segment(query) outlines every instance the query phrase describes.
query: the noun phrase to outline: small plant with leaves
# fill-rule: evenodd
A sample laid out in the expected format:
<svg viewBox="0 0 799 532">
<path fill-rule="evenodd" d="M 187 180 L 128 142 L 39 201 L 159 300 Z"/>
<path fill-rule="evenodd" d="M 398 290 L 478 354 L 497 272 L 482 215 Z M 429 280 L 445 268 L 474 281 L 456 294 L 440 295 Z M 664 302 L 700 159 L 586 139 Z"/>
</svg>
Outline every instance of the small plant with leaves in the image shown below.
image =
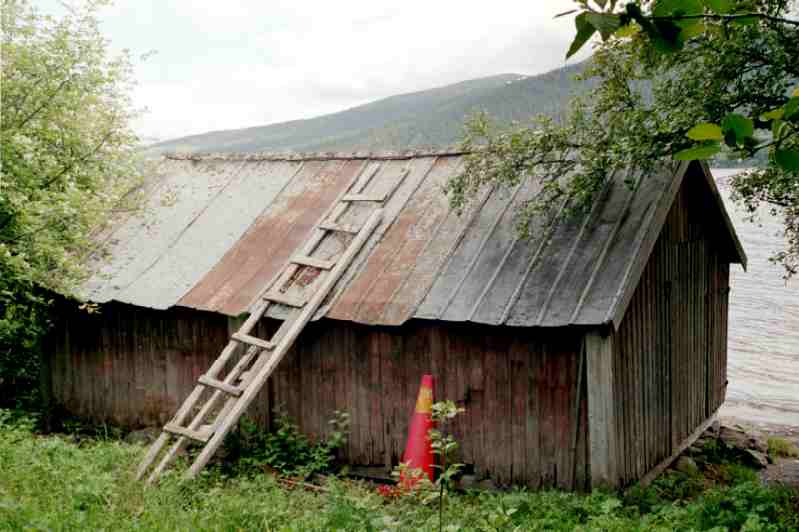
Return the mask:
<svg viewBox="0 0 799 532">
<path fill-rule="evenodd" d="M 454 479 L 462 469 L 464 464 L 456 462 L 455 458 L 459 445 L 453 434 L 444 432 L 447 424 L 466 409 L 458 407 L 452 400 L 438 401 L 432 405 L 432 418 L 437 428 L 430 429 L 428 433 L 433 454 L 438 457 L 438 464 L 433 465 L 439 472 L 436 483 L 439 512 L 439 530 L 443 530 L 443 507 L 445 494 L 450 491 Z"/>
<path fill-rule="evenodd" d="M 314 474 L 330 471 L 335 458 L 336 451 L 346 443 L 349 432 L 349 414 L 335 410 L 334 417 L 329 421 L 333 429 L 327 438 L 314 442 L 304 435 L 283 408 L 279 407 L 275 411 L 275 430 L 271 432 L 263 432 L 250 418 L 245 418 L 240 422 L 239 431 L 228 440 L 227 446 L 233 455 L 238 457 L 238 468 L 271 468 L 283 475 L 306 478 Z"/>
</svg>

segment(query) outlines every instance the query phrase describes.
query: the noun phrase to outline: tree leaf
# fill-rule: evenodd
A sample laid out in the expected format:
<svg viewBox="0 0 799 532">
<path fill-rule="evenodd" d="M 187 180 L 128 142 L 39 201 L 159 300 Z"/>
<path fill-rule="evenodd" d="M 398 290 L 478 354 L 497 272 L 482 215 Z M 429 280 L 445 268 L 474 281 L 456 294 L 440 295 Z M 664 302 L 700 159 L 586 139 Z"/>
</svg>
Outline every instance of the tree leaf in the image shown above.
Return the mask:
<svg viewBox="0 0 799 532">
<path fill-rule="evenodd" d="M 639 25 L 631 22 L 626 25 L 620 27 L 614 34 L 615 37 L 620 38 L 626 38 L 631 37 L 640 32 L 641 29 Z"/>
<path fill-rule="evenodd" d="M 794 97 L 790 98 L 788 102 L 783 106 L 784 113 L 782 118 L 786 120 L 792 120 L 794 117 L 799 116 L 799 97 Z"/>
<path fill-rule="evenodd" d="M 683 15 L 697 15 L 703 13 L 703 6 L 701 0 L 658 0 L 654 6 L 652 12 L 653 17 L 671 17 Z M 686 20 L 674 20 L 672 22 L 681 27 L 687 27 L 697 23 L 693 18 Z"/>
<path fill-rule="evenodd" d="M 744 138 L 751 137 L 754 133 L 754 124 L 752 120 L 742 115 L 735 113 L 729 113 L 724 118 L 721 125 L 724 133 L 730 132 L 734 133 L 738 142 L 743 142 Z"/>
<path fill-rule="evenodd" d="M 603 40 L 605 40 L 610 37 L 613 33 L 621 27 L 621 19 L 620 15 L 590 12 L 585 12 L 586 19 L 594 28 L 600 32 Z"/>
<path fill-rule="evenodd" d="M 704 4 L 714 12 L 718 14 L 727 14 L 731 12 L 733 7 L 733 3 L 732 0 L 705 0 Z"/>
<path fill-rule="evenodd" d="M 713 142 L 695 146 L 678 152 L 674 155 L 674 159 L 686 161 L 693 160 L 709 159 L 718 153 L 721 149 L 719 142 Z"/>
<path fill-rule="evenodd" d="M 706 29 L 706 25 L 702 22 L 697 22 L 693 24 L 682 28 L 679 34 L 679 37 L 683 42 L 695 37 L 702 35 Z"/>
<path fill-rule="evenodd" d="M 712 123 L 700 123 L 691 128 L 686 135 L 687 137 L 697 141 L 706 140 L 720 140 L 724 138 L 722 130 L 719 125 Z"/>
<path fill-rule="evenodd" d="M 742 26 L 746 26 L 754 24 L 759 21 L 759 17 L 755 16 L 744 16 L 746 17 L 733 18 L 731 22 L 736 25 Z"/>
<path fill-rule="evenodd" d="M 768 121 L 782 118 L 785 110 L 782 108 L 777 108 L 760 115 L 760 120 L 765 122 Z"/>
<path fill-rule="evenodd" d="M 775 139 L 779 139 L 781 136 L 781 134 L 784 124 L 782 120 L 778 118 L 773 120 L 772 125 L 772 135 Z"/>
<path fill-rule="evenodd" d="M 682 48 L 683 42 L 680 38 L 680 27 L 670 20 L 655 20 L 652 27 L 657 31 L 651 35 L 652 43 L 656 50 L 665 53 L 677 51 Z"/>
<path fill-rule="evenodd" d="M 799 97 L 799 86 L 797 86 L 792 93 L 791 97 Z"/>
<path fill-rule="evenodd" d="M 566 55 L 566 59 L 570 58 L 573 55 L 580 50 L 583 46 L 591 37 L 596 32 L 596 28 L 590 23 L 588 21 L 586 17 L 587 13 L 583 12 L 575 18 L 575 24 L 577 31 L 577 33 Z"/>
<path fill-rule="evenodd" d="M 799 150 L 793 149 L 783 149 L 785 150 L 776 149 L 774 155 L 775 162 L 785 170 L 793 172 L 799 172 Z"/>
</svg>

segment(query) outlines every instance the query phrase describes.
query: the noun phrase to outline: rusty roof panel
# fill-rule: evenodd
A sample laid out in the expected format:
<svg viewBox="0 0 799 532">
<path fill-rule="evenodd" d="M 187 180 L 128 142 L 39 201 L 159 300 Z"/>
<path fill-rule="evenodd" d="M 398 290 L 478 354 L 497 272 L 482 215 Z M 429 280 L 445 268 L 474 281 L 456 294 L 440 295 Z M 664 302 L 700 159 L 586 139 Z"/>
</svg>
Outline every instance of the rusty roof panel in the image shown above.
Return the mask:
<svg viewBox="0 0 799 532">
<path fill-rule="evenodd" d="M 440 158 L 411 165 L 407 179 L 413 188 L 409 196 L 399 196 L 389 201 L 387 207 L 391 207 L 383 224 L 386 229 L 385 234 L 380 235 L 379 243 L 369 256 L 364 267 L 336 302 L 328 316 L 340 319 L 346 319 L 366 323 L 380 323 L 385 310 L 390 308 L 396 292 L 412 269 L 424 247 L 447 212 L 446 199 L 441 192 L 441 188 L 457 163 L 456 158 Z M 399 322 L 407 320 L 407 316 Z"/>
<path fill-rule="evenodd" d="M 294 253 L 298 253 L 321 218 L 346 190 L 371 195 L 389 194 L 383 221 L 344 274 L 316 316 L 373 324 L 398 325 L 414 317 L 419 318 L 526 326 L 593 325 L 610 322 L 636 281 L 633 267 L 647 251 L 644 243 L 659 231 L 654 211 L 660 212 L 683 176 L 672 168 L 642 180 L 635 190 L 626 185 L 622 174 L 613 179 L 588 215 L 565 219 L 553 216 L 534 219 L 532 239 L 518 239 L 515 229 L 515 212 L 538 191 L 540 180 L 527 179 L 515 189 L 483 190 L 460 215 L 452 211 L 441 188 L 463 163 L 462 154 L 432 153 L 419 154 L 271 156 L 166 158 L 160 165 L 162 174 L 148 188 L 148 211 L 121 222 L 109 233 L 111 260 L 98 262 L 97 273 L 84 288 L 92 301 L 118 300 L 159 308 L 177 305 L 235 315 L 246 311 Z M 340 234 L 323 240 L 313 256 L 324 259 L 334 257 L 346 247 L 349 237 Z M 305 266 L 283 288 L 296 295 L 307 291 L 318 271 Z M 372 207 L 358 202 L 336 221 L 356 225 L 362 223 Z M 281 317 L 279 307 L 272 316 Z"/>
<path fill-rule="evenodd" d="M 253 299 L 307 239 L 322 213 L 327 209 L 364 163 L 359 161 L 308 161 L 274 200 L 263 207 L 262 212 L 253 222 L 246 232 L 203 279 L 180 301 L 181 305 L 233 315 L 237 315 L 247 310 Z"/>
</svg>

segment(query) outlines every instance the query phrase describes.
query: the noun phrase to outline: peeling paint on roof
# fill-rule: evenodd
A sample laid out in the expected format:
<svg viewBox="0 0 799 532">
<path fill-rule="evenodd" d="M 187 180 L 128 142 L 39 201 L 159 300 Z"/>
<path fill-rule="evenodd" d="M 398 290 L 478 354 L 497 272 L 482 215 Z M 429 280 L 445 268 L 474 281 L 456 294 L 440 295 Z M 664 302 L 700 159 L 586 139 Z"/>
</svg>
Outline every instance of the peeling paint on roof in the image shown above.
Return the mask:
<svg viewBox="0 0 799 532">
<path fill-rule="evenodd" d="M 519 240 L 515 228 L 515 209 L 534 195 L 539 182 L 529 178 L 514 189 L 484 189 L 460 215 L 452 211 L 441 188 L 463 165 L 463 154 L 452 152 L 403 153 L 389 154 L 340 154 L 217 156 L 170 156 L 159 162 L 158 175 L 148 181 L 146 210 L 119 222 L 104 234 L 109 257 L 94 259 L 94 275 L 83 288 L 85 298 L 98 302 L 114 300 L 160 309 L 177 305 L 235 316 L 247 311 L 292 255 L 297 253 L 322 217 L 355 178 L 364 181 L 368 193 L 393 192 L 384 206 L 384 219 L 333 290 L 317 317 L 396 326 L 412 318 L 529 326 L 599 325 L 619 320 L 619 308 L 638 280 L 630 272 L 642 253 L 648 254 L 646 243 L 660 230 L 655 212 L 669 207 L 688 165 L 670 166 L 629 188 L 622 171 L 612 179 L 587 215 L 571 218 L 544 218 L 535 221 L 535 237 Z M 328 238 L 318 250 L 321 257 L 335 257 L 347 244 Z M 340 223 L 356 223 L 366 206 L 352 206 Z M 300 291 L 315 278 L 314 268 L 292 280 Z M 736 262 L 746 261 L 740 250 Z"/>
</svg>

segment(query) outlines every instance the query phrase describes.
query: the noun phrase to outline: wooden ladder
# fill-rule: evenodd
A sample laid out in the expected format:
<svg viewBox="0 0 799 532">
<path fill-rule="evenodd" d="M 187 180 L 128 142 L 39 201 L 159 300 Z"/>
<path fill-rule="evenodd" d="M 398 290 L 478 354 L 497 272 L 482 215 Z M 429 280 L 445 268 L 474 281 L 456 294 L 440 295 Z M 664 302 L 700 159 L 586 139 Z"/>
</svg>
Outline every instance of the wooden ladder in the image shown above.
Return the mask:
<svg viewBox="0 0 799 532">
<path fill-rule="evenodd" d="M 379 206 L 389 198 L 409 172 L 406 167 L 393 187 L 383 195 L 366 194 L 362 191 L 379 169 L 379 165 L 366 175 L 366 164 L 359 175 L 354 178 L 317 225 L 300 253 L 289 260 L 275 278 L 260 295 L 250 315 L 233 335 L 219 356 L 204 375 L 200 376 L 195 387 L 149 449 L 137 472 L 137 479 L 142 479 L 171 438 L 176 440 L 163 455 L 147 479 L 147 483 L 155 482 L 183 448 L 192 440 L 202 443 L 203 447 L 186 474 L 186 478 L 193 478 L 207 463 L 221 445 L 225 437 L 236 424 L 327 296 L 381 221 L 383 212 Z M 267 311 L 273 304 L 290 308 L 289 316 L 269 341 L 249 334 Z M 280 291 L 302 267 L 317 268 L 320 272 L 313 284 L 311 297 L 291 295 Z M 354 235 L 344 251 L 334 260 L 314 257 L 314 252 L 326 238 L 337 232 Z M 361 227 L 339 224 L 337 221 L 351 205 L 363 202 L 377 205 Z M 223 379 L 220 375 L 240 345 L 245 345 L 246 351 Z M 221 403 L 221 408 L 213 415 Z"/>
</svg>

